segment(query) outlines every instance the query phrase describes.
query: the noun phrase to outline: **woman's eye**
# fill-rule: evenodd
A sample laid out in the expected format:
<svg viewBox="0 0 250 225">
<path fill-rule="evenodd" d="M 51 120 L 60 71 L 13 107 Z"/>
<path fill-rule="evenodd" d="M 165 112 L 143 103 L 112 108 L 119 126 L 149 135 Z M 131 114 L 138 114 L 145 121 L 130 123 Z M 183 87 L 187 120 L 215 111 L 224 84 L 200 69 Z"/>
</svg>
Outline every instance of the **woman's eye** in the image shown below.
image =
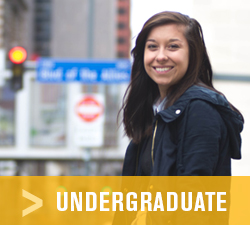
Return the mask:
<svg viewBox="0 0 250 225">
<path fill-rule="evenodd" d="M 146 47 L 149 49 L 153 49 L 157 48 L 157 46 L 152 44 L 151 44 Z"/>
<path fill-rule="evenodd" d="M 179 46 L 175 44 L 171 44 L 169 47 L 169 49 L 178 49 L 179 47 Z"/>
</svg>

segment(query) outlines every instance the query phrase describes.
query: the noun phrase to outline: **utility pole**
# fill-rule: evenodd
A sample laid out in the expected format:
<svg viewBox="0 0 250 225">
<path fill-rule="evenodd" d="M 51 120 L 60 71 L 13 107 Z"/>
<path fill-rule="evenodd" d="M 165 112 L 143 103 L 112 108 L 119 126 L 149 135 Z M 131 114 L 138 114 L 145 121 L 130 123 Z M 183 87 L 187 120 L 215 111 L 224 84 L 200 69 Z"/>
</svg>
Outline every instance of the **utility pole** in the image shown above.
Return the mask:
<svg viewBox="0 0 250 225">
<path fill-rule="evenodd" d="M 93 41 L 94 35 L 94 23 L 95 11 L 94 9 L 95 5 L 95 1 L 93 0 L 88 0 L 88 30 L 87 43 L 88 41 L 87 57 L 90 59 L 94 58 L 93 57 L 93 47 L 94 39 Z M 92 148 L 89 147 L 85 148 L 84 157 L 83 156 L 85 163 L 85 174 L 83 175 L 87 176 L 90 175 L 91 163 L 91 149 Z M 87 91 L 88 93 L 92 93 L 93 91 L 93 85 L 89 84 L 91 85 L 87 85 Z"/>
<path fill-rule="evenodd" d="M 87 54 L 88 58 L 93 58 L 93 45 L 94 39 L 93 41 L 94 35 L 94 20 L 95 14 L 94 16 L 95 12 L 94 8 L 95 6 L 95 1 L 93 0 L 88 0 L 88 40 L 87 38 L 88 44 L 88 50 Z"/>
</svg>

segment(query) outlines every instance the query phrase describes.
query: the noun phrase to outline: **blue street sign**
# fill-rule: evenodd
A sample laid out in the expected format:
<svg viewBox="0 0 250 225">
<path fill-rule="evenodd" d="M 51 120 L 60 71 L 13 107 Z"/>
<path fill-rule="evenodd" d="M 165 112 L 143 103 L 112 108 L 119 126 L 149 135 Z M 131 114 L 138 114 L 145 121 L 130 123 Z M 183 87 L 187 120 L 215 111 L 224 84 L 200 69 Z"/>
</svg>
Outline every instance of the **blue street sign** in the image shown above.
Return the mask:
<svg viewBox="0 0 250 225">
<path fill-rule="evenodd" d="M 129 59 L 105 60 L 81 60 L 65 59 L 43 58 L 39 58 L 37 65 L 37 81 L 40 82 L 52 83 L 69 82 L 95 83 L 116 83 L 129 82 L 130 80 L 131 64 Z"/>
</svg>

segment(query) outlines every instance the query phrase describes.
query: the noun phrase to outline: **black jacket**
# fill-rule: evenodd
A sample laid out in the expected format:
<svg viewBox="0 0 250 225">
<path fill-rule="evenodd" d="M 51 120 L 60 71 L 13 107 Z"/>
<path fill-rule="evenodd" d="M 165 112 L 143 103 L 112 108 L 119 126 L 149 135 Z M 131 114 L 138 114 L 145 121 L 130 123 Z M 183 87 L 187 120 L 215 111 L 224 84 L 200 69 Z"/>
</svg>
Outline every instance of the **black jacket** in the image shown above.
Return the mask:
<svg viewBox="0 0 250 225">
<path fill-rule="evenodd" d="M 152 160 L 151 176 L 207 176 L 211 175 L 226 176 L 231 175 L 231 158 L 237 159 L 241 159 L 241 140 L 240 133 L 243 128 L 243 118 L 237 113 L 231 110 L 227 100 L 222 96 L 217 93 L 206 88 L 195 85 L 191 87 L 170 107 L 158 113 L 154 119 L 154 128 L 152 140 L 153 143 L 151 152 Z M 142 175 L 141 158 L 144 149 L 145 139 L 139 144 L 135 144 L 131 141 L 126 151 L 123 169 L 123 176 Z"/>
</svg>

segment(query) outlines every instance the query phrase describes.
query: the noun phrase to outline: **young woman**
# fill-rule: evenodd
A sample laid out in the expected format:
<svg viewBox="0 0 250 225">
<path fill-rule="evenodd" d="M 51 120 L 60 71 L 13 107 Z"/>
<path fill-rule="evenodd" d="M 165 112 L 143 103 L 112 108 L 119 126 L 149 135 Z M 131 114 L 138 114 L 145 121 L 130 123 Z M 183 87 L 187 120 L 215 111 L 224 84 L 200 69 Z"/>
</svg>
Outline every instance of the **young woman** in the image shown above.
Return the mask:
<svg viewBox="0 0 250 225">
<path fill-rule="evenodd" d="M 141 176 L 192 176 L 231 175 L 231 158 L 241 159 L 241 140 L 240 133 L 243 128 L 243 118 L 239 111 L 227 101 L 223 94 L 214 88 L 212 82 L 212 69 L 205 45 L 201 26 L 196 20 L 176 12 L 161 12 L 150 18 L 144 25 L 137 38 L 132 54 L 134 59 L 132 67 L 131 81 L 124 98 L 124 102 L 122 108 L 125 131 L 128 137 L 132 139 L 127 149 L 123 169 L 123 175 L 128 176 L 136 175 Z"/>
</svg>

